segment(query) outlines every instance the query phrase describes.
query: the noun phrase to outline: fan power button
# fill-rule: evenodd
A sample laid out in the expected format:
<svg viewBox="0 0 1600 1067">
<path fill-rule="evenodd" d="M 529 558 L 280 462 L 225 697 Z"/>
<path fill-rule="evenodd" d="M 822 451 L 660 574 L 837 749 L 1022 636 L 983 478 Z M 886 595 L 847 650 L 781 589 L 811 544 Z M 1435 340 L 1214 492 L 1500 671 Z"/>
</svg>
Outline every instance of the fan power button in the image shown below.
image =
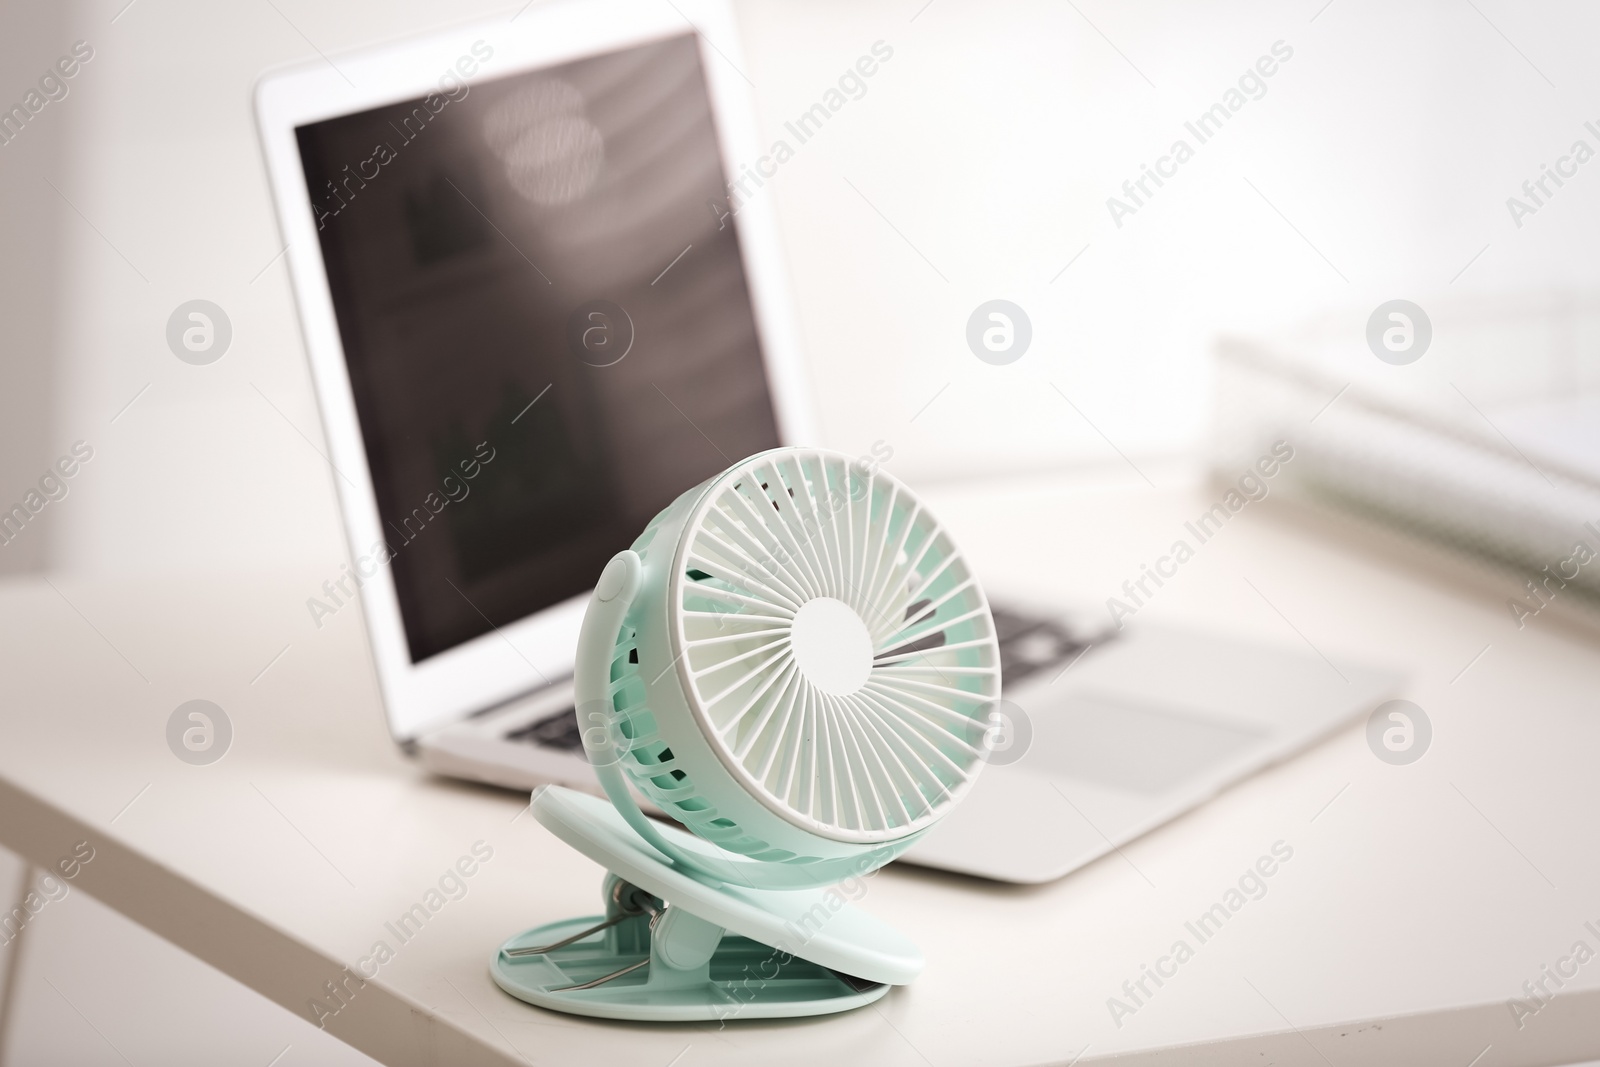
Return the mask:
<svg viewBox="0 0 1600 1067">
<path fill-rule="evenodd" d="M 608 602 L 614 599 L 622 590 L 627 580 L 629 568 L 625 555 L 620 554 L 611 559 L 602 572 L 595 586 L 595 598 L 601 602 Z"/>
</svg>

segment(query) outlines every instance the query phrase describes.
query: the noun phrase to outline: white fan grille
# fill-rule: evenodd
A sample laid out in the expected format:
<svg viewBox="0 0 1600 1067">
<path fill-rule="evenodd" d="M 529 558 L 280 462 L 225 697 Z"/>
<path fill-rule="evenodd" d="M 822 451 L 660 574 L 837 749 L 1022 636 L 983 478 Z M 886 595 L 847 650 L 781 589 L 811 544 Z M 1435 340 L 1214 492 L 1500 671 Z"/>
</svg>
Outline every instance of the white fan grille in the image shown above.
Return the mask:
<svg viewBox="0 0 1600 1067">
<path fill-rule="evenodd" d="M 699 505 L 682 534 L 669 598 L 677 606 L 674 649 L 692 708 L 725 764 L 767 806 L 791 822 L 842 840 L 881 841 L 901 837 L 934 821 L 979 771 L 987 711 L 1000 692 L 999 654 L 984 594 L 947 533 L 902 484 L 832 452 L 788 449 L 756 457 L 720 478 Z M 871 639 L 871 662 L 861 686 L 850 693 L 821 689 L 796 660 L 793 623 L 802 606 L 822 596 L 843 602 L 859 617 Z"/>
</svg>

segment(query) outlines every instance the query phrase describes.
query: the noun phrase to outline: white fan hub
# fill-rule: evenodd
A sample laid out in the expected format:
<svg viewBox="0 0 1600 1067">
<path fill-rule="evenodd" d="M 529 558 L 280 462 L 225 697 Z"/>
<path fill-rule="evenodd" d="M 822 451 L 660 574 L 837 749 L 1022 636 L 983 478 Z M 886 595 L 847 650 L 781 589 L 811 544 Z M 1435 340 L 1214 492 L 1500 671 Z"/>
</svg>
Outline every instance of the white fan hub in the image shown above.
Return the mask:
<svg viewBox="0 0 1600 1067">
<path fill-rule="evenodd" d="M 823 692 L 835 696 L 848 696 L 859 691 L 868 680 L 873 662 L 873 644 L 867 626 L 853 608 L 839 599 L 825 596 L 815 598 L 803 604 L 794 615 L 789 638 L 797 666 L 808 682 Z"/>
</svg>

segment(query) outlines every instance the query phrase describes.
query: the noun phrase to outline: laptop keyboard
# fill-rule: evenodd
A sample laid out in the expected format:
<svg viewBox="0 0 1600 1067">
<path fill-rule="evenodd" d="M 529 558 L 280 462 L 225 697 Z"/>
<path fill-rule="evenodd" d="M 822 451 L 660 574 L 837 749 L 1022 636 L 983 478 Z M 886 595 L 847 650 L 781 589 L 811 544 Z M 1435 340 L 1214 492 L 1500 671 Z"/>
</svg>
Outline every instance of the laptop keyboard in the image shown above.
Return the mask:
<svg viewBox="0 0 1600 1067">
<path fill-rule="evenodd" d="M 540 745 L 564 751 L 573 751 L 582 748 L 581 733 L 574 708 L 570 707 L 503 735 L 506 740 Z"/>
<path fill-rule="evenodd" d="M 1058 618 L 1032 615 L 1009 608 L 990 605 L 1001 655 L 1002 687 L 1010 687 L 1033 675 L 1070 661 L 1097 641 L 1072 633 Z"/>
<path fill-rule="evenodd" d="M 1030 615 L 1013 609 L 991 606 L 1000 653 L 1003 686 L 1011 686 L 1033 675 L 1072 660 L 1096 642 L 1074 634 L 1056 618 Z M 504 735 L 506 740 L 534 744 L 565 751 L 577 751 L 583 746 L 575 709 L 569 707 Z M 915 651 L 913 645 L 895 651 Z"/>
</svg>

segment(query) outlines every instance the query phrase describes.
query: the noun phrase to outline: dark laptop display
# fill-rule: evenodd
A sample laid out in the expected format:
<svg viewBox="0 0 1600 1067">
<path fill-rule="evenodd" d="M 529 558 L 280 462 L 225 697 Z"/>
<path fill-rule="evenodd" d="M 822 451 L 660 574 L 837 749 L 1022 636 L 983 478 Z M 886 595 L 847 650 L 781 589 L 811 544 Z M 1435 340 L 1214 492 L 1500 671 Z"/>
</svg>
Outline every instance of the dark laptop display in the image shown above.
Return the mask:
<svg viewBox="0 0 1600 1067">
<path fill-rule="evenodd" d="M 298 128 L 297 135 L 386 542 L 369 550 L 390 562 L 412 660 L 416 662 L 588 590 L 605 563 L 676 495 L 738 459 L 780 443 L 733 218 L 725 213 L 726 184 L 697 44 L 686 35 Z"/>
</svg>

